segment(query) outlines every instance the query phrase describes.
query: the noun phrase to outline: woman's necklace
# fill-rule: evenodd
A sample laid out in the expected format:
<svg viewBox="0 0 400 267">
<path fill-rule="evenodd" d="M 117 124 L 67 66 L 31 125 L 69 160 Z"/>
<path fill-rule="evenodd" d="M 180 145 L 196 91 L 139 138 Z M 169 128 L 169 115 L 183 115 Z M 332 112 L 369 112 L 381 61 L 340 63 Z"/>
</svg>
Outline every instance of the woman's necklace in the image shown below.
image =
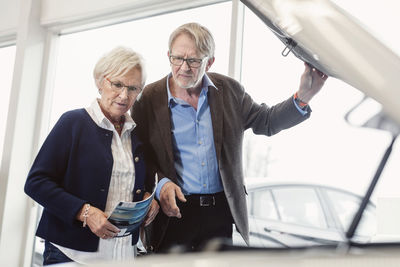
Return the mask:
<svg viewBox="0 0 400 267">
<path fill-rule="evenodd" d="M 116 132 L 121 132 L 122 128 L 124 124 L 125 118 L 126 117 L 122 116 L 119 122 L 113 122 L 114 128 L 118 131 Z"/>
<path fill-rule="evenodd" d="M 104 110 L 99 100 L 97 100 L 100 108 L 103 113 L 107 119 L 111 122 L 118 133 L 121 134 L 122 129 L 125 121 L 125 117 L 123 114 L 120 118 L 119 122 L 115 122 L 109 114 L 109 113 Z"/>
</svg>

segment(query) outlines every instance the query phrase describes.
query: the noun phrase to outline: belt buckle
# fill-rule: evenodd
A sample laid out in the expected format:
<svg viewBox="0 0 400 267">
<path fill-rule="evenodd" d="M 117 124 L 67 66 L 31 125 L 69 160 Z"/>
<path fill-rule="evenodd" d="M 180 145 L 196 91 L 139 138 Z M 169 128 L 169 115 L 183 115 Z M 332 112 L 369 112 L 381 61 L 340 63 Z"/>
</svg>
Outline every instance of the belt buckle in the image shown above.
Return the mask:
<svg viewBox="0 0 400 267">
<path fill-rule="evenodd" d="M 200 206 L 203 207 L 215 206 L 215 197 L 213 196 L 200 196 Z"/>
</svg>

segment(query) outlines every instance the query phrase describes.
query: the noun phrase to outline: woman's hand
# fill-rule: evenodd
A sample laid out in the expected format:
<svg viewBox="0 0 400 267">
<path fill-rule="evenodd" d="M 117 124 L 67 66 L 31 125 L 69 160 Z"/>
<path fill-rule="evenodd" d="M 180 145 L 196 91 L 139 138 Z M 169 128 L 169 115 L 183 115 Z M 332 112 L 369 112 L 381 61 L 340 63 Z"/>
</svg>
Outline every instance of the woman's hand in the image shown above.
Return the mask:
<svg viewBox="0 0 400 267">
<path fill-rule="evenodd" d="M 105 239 L 112 238 L 116 236 L 120 231 L 120 229 L 115 226 L 108 221 L 107 216 L 104 212 L 97 208 L 92 206 L 90 206 L 86 220 L 87 225 L 94 234 L 100 238 Z M 83 214 L 84 214 L 85 205 L 84 205 L 79 213 L 78 212 L 79 216 L 77 216 L 80 221 L 84 220 Z"/>
<path fill-rule="evenodd" d="M 153 199 L 148 212 L 143 223 L 144 226 L 146 226 L 150 224 L 155 218 L 159 211 L 160 206 L 159 205 L 157 201 Z M 144 194 L 144 199 L 145 199 L 151 195 L 150 193 L 146 192 Z"/>
</svg>

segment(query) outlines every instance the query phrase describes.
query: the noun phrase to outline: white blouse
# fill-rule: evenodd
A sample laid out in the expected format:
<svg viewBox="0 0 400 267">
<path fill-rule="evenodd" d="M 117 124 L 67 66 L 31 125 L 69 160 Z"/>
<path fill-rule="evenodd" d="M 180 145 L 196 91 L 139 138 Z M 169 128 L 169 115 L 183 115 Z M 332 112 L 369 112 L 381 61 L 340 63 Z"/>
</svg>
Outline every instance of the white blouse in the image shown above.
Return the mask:
<svg viewBox="0 0 400 267">
<path fill-rule="evenodd" d="M 102 128 L 113 131 L 113 136 L 111 145 L 112 155 L 114 160 L 109 190 L 106 205 L 105 212 L 108 216 L 111 212 L 120 201 L 133 201 L 132 193 L 135 181 L 135 173 L 132 155 L 131 139 L 130 135 L 131 131 L 135 128 L 136 124 L 128 113 L 124 114 L 125 118 L 125 122 L 120 136 L 110 121 L 105 116 L 101 110 L 96 98 L 86 110 L 97 125 Z M 85 252 L 72 249 L 53 244 L 63 252 L 64 254 L 77 263 L 86 264 L 96 261 L 123 261 L 135 258 L 136 252 L 136 246 L 132 246 L 131 241 L 131 235 L 130 236 L 107 239 L 100 239 L 98 250 L 97 252 Z"/>
</svg>

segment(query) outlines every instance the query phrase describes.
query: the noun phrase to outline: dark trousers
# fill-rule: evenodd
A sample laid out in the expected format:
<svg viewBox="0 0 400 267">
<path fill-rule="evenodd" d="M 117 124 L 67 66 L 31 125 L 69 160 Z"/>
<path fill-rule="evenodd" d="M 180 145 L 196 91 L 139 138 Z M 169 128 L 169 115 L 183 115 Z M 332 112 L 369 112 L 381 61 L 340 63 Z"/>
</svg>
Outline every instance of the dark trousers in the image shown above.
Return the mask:
<svg viewBox="0 0 400 267">
<path fill-rule="evenodd" d="M 43 254 L 43 266 L 60 263 L 72 262 L 73 261 L 64 254 L 56 247 L 49 242 L 47 241 L 45 241 L 45 248 Z"/>
<path fill-rule="evenodd" d="M 159 252 L 167 252 L 173 247 L 178 248 L 184 251 L 199 251 L 204 249 L 208 241 L 215 239 L 228 244 L 232 244 L 232 228 L 233 220 L 224 192 L 220 192 L 212 195 L 199 195 L 197 194 L 184 196 L 188 201 L 184 203 L 177 200 L 177 204 L 183 217 L 181 218 L 171 217 L 164 237 L 159 248 Z"/>
</svg>

